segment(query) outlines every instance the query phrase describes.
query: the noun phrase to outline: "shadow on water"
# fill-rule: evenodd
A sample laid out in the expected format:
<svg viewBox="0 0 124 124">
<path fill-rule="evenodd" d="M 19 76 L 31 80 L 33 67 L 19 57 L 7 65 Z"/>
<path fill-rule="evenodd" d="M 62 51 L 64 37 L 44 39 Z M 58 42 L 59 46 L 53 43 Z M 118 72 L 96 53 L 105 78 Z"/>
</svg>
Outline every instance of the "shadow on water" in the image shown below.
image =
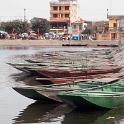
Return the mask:
<svg viewBox="0 0 124 124">
<path fill-rule="evenodd" d="M 47 104 L 39 102 L 36 102 L 28 106 L 27 107 L 27 108 L 21 111 L 20 112 L 18 116 L 13 119 L 14 121 L 14 123 L 12 124 L 23 123 L 33 123 L 48 122 L 54 122 L 61 121 L 61 119 L 63 119 L 64 114 L 68 113 L 72 111 L 72 108 L 65 104 L 48 104 L 47 102 Z"/>
<path fill-rule="evenodd" d="M 23 82 L 25 86 L 26 85 L 32 86 L 35 85 L 40 85 L 42 84 L 37 81 L 36 82 L 36 78 L 39 76 L 33 76 L 29 74 L 24 73 L 26 72 L 20 72 L 22 73 L 17 73 L 10 75 L 15 81 L 16 82 L 21 83 L 19 82 Z"/>
<path fill-rule="evenodd" d="M 106 113 L 102 116 L 98 117 L 94 122 L 93 124 L 124 124 L 124 106 L 122 107 L 120 107 L 112 109 Z"/>
<path fill-rule="evenodd" d="M 92 124 L 98 117 L 103 115 L 103 114 L 107 112 L 107 110 L 93 110 L 89 111 L 91 110 L 86 110 L 85 108 L 85 110 L 80 108 L 76 108 L 78 109 L 75 109 L 71 112 L 65 116 L 64 121 L 62 121 L 62 124 L 70 124 L 68 123 L 75 124 Z"/>
<path fill-rule="evenodd" d="M 46 85 L 44 84 L 48 85 L 46 84 L 52 84 L 52 82 L 48 80 L 37 81 L 37 80 L 35 79 L 39 77 L 40 79 L 40 76 L 36 76 L 28 74 L 29 73 L 22 72 L 21 73 L 17 73 L 10 75 L 15 81 L 16 82 L 20 82 L 20 81 L 24 83 L 24 85 L 30 85 L 28 86 L 39 85 L 43 85 L 41 84 Z"/>
<path fill-rule="evenodd" d="M 69 124 L 67 123 L 76 124 L 123 124 L 124 122 L 124 107 L 121 107 L 112 109 L 104 110 L 88 110 L 84 109 L 86 110 L 76 109 L 74 110 L 65 116 L 64 121 L 62 121 L 62 124 Z"/>
<path fill-rule="evenodd" d="M 68 123 L 75 124 L 116 124 L 123 124 L 124 122 L 124 107 L 114 108 L 115 109 L 99 110 L 85 110 L 78 108 L 74 109 L 65 104 L 51 104 L 40 102 L 36 102 L 28 106 L 23 110 L 19 112 L 19 116 L 18 114 L 15 118 L 13 118 L 14 123 L 12 124 L 23 123 L 41 123 L 43 122 L 48 123 L 57 122 L 61 122 L 61 124 L 70 124 Z"/>
</svg>

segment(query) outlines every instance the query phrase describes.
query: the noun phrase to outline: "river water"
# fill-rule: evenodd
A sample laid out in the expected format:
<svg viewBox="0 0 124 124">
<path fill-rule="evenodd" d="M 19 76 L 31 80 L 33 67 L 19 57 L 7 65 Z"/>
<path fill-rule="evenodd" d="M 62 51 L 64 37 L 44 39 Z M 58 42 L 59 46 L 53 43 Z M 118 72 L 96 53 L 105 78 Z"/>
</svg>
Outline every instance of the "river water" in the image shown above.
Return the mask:
<svg viewBox="0 0 124 124">
<path fill-rule="evenodd" d="M 35 54 L 39 52 L 58 51 L 89 51 L 93 50 L 91 48 L 73 47 L 67 48 L 69 47 L 61 48 L 50 48 L 26 47 L 0 47 L 0 124 L 14 124 L 21 123 L 23 124 L 28 123 L 33 124 L 37 123 L 44 124 L 70 124 L 68 123 L 75 124 L 124 124 L 124 107 L 108 110 L 85 110 L 73 109 L 70 107 L 64 104 L 43 103 L 32 100 L 25 97 L 19 94 L 11 88 L 15 86 L 35 85 L 39 85 L 39 83 L 35 81 L 35 77 L 32 77 L 14 68 L 7 64 L 5 63 L 10 62 L 24 62 L 25 59 L 36 57 Z M 37 56 L 38 58 L 38 53 Z"/>
</svg>

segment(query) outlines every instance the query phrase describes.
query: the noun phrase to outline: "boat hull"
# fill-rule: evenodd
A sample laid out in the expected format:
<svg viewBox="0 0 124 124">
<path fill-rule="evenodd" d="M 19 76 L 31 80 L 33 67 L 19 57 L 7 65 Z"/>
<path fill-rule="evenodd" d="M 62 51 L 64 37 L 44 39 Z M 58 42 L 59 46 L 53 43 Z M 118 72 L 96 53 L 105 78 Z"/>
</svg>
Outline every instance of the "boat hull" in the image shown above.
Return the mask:
<svg viewBox="0 0 124 124">
<path fill-rule="evenodd" d="M 83 69 L 79 71 L 73 70 L 68 70 L 70 69 L 64 70 L 45 70 L 41 69 L 37 70 L 40 75 L 41 73 L 41 77 L 43 75 L 50 78 L 56 78 L 71 77 L 84 76 L 93 75 L 100 74 L 115 73 L 119 72 L 122 67 L 111 67 L 113 68 L 103 69 Z"/>
<path fill-rule="evenodd" d="M 105 97 L 99 96 L 94 97 L 92 96 L 93 97 L 85 96 L 69 96 L 71 95 L 67 96 L 68 95 L 64 96 L 64 95 L 59 96 L 61 95 L 57 96 L 63 101 L 73 106 L 76 106 L 84 108 L 108 108 L 108 109 L 117 107 L 122 106 L 124 105 L 124 95 L 122 96 L 105 96 L 107 97 L 103 96 Z"/>
<path fill-rule="evenodd" d="M 22 88 L 14 87 L 13 89 L 20 94 L 28 98 L 35 100 L 46 102 L 56 102 L 53 100 L 48 98 L 37 92 L 33 89 L 26 88 Z"/>
</svg>

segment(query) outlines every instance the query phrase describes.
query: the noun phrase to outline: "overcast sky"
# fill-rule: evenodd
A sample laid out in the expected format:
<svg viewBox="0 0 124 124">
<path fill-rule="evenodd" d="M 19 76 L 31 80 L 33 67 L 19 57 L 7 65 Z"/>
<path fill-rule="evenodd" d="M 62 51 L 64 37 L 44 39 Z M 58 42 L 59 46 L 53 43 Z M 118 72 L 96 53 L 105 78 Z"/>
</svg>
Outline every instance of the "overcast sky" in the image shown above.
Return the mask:
<svg viewBox="0 0 124 124">
<path fill-rule="evenodd" d="M 1 0 L 0 5 L 0 22 L 4 21 L 8 21 L 18 19 L 20 19 L 24 20 L 24 7 L 26 10 L 26 18 L 28 21 L 32 18 L 35 17 L 39 17 L 49 19 L 49 11 L 50 7 L 49 4 L 50 0 Z M 78 4 L 80 5 L 80 17 L 85 20 L 91 21 L 106 20 L 107 20 L 106 16 L 107 12 L 107 8 L 109 10 L 109 14 L 114 15 L 124 15 L 124 0 L 78 0 Z M 51 0 L 54 1 L 58 1 L 56 0 Z"/>
</svg>

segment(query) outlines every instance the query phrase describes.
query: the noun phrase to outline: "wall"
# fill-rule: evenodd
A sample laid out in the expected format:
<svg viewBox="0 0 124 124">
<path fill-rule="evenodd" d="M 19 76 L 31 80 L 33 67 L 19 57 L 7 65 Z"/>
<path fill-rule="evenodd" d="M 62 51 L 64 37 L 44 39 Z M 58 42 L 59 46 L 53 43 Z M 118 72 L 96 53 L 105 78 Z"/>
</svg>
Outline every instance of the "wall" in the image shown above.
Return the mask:
<svg viewBox="0 0 124 124">
<path fill-rule="evenodd" d="M 101 34 L 97 33 L 96 36 L 97 39 L 95 40 L 101 40 L 110 41 L 111 39 L 110 38 L 110 34 L 108 32 L 107 34 L 103 33 Z"/>
<path fill-rule="evenodd" d="M 74 22 L 80 19 L 80 8 L 78 4 L 73 4 L 71 5 L 70 14 L 70 21 L 73 22 Z"/>
</svg>

